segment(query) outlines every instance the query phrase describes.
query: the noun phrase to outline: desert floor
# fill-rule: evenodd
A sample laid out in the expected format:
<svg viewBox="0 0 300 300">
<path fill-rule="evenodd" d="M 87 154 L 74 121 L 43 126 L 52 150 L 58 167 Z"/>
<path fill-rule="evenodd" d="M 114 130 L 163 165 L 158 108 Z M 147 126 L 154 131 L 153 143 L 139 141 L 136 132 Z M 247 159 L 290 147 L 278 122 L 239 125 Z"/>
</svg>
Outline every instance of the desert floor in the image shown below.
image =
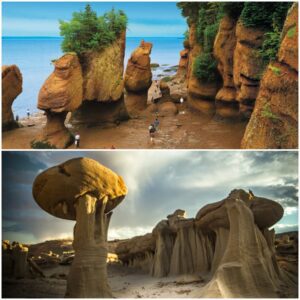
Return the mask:
<svg viewBox="0 0 300 300">
<path fill-rule="evenodd" d="M 81 137 L 80 148 L 85 149 L 109 149 L 113 146 L 117 149 L 158 149 L 156 148 L 168 149 L 238 149 L 246 127 L 246 122 L 236 122 L 228 120 L 220 119 L 195 112 L 183 107 L 176 116 L 159 118 L 160 122 L 160 127 L 151 143 L 148 131 L 148 127 L 154 120 L 154 115 L 142 115 L 138 117 L 122 123 L 118 126 L 113 124 L 92 127 L 88 128 L 83 126 L 69 129 L 74 133 L 78 131 Z M 41 112 L 28 120 L 23 118 L 20 123 L 25 127 L 5 132 L 2 135 L 2 145 L 4 149 L 30 149 L 30 142 L 38 136 L 42 129 L 46 121 L 45 117 Z M 70 148 L 74 148 L 73 144 Z"/>
<path fill-rule="evenodd" d="M 186 298 L 197 297 L 205 283 L 201 278 L 192 276 L 178 277 L 174 278 L 170 277 L 166 278 L 153 278 L 143 271 L 136 269 L 124 267 L 116 264 L 114 265 L 108 265 L 108 279 L 114 296 L 118 298 Z M 7 298 L 63 298 L 66 288 L 66 279 L 45 278 L 41 279 L 4 280 L 2 288 L 2 297 Z M 49 278 L 53 273 L 67 274 L 70 266 L 59 266 L 44 271 Z"/>
</svg>

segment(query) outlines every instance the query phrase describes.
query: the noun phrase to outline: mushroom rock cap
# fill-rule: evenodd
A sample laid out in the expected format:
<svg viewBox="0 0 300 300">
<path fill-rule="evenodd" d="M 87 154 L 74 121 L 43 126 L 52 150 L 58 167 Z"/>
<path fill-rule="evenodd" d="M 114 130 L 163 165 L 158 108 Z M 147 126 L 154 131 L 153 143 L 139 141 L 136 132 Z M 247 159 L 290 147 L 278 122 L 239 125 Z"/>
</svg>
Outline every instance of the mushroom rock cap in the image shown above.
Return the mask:
<svg viewBox="0 0 300 300">
<path fill-rule="evenodd" d="M 109 169 L 92 159 L 86 158 L 75 158 L 53 167 L 46 170 L 37 176 L 33 184 L 33 196 L 35 200 L 42 209 L 55 216 L 63 219 L 76 220 L 76 211 L 74 205 L 78 197 L 88 193 L 94 195 L 100 199 L 105 196 L 108 197 L 105 212 L 107 213 L 113 209 L 123 200 L 127 193 L 127 188 L 122 178 Z"/>
<path fill-rule="evenodd" d="M 197 225 L 205 229 L 211 229 L 221 227 L 229 228 L 229 221 L 227 213 L 226 203 L 234 199 L 238 199 L 243 201 L 251 210 L 253 214 L 255 222 L 259 228 L 267 228 L 272 226 L 282 218 L 284 212 L 282 206 L 278 203 L 272 200 L 260 197 L 255 196 L 251 197 L 249 193 L 248 193 L 243 190 L 233 190 L 228 196 L 228 197 L 222 200 L 215 203 L 209 204 L 200 209 L 196 216 L 196 220 Z"/>
</svg>

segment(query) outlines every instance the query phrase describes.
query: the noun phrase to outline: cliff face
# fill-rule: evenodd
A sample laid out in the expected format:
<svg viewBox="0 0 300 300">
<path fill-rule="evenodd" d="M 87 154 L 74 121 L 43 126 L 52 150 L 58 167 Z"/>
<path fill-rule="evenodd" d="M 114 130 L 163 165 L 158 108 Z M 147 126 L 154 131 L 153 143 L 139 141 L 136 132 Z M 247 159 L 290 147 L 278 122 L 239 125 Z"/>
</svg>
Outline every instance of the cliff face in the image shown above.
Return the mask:
<svg viewBox="0 0 300 300">
<path fill-rule="evenodd" d="M 278 292 L 283 283 L 293 294 L 297 293 L 297 284 L 293 283 L 293 274 L 287 274 L 278 264 L 275 257 L 274 230 L 268 229 L 283 217 L 283 209 L 278 203 L 268 199 L 255 196 L 242 190 L 233 190 L 226 198 L 218 202 L 207 205 L 200 209 L 195 218 L 186 218 L 184 210 L 177 210 L 155 226 L 151 234 L 120 242 L 115 250 L 123 264 L 127 266 L 142 268 L 155 277 L 160 277 L 193 274 L 199 275 L 206 280 L 202 295 L 193 295 L 200 297 L 208 298 L 215 297 L 278 297 Z"/>
<path fill-rule="evenodd" d="M 196 78 L 193 72 L 193 68 L 196 57 L 202 52 L 202 48 L 197 41 L 196 28 L 195 24 L 191 24 L 189 31 L 189 46 L 190 48 L 189 53 L 189 57 L 187 73 L 188 102 L 191 107 L 202 112 L 212 114 L 215 112 L 215 98 L 219 88 L 220 82 L 202 82 Z"/>
<path fill-rule="evenodd" d="M 2 66 L 2 127 L 4 130 L 13 128 L 18 126 L 15 122 L 12 110 L 12 106 L 13 102 L 16 98 L 22 91 L 22 75 L 19 69 L 15 64 L 10 66 Z"/>
<path fill-rule="evenodd" d="M 122 97 L 124 85 L 123 80 L 124 61 L 125 49 L 125 41 L 126 35 L 124 31 L 118 40 L 116 40 L 113 44 L 101 51 L 97 52 L 86 53 L 80 57 L 83 73 L 83 100 L 103 102 L 116 101 Z"/>
<path fill-rule="evenodd" d="M 193 72 L 193 65 L 197 56 L 203 52 L 202 47 L 198 44 L 196 36 L 196 25 L 192 24 L 189 31 L 189 42 L 190 46 L 187 78 L 188 82 L 188 101 L 191 106 L 201 111 L 212 114 L 216 112 L 220 115 L 226 117 L 236 117 L 239 113 L 250 118 L 258 91 L 263 64 L 258 52 L 258 48 L 262 45 L 264 32 L 258 29 L 253 29 L 247 28 L 240 22 L 226 15 L 221 19 L 218 31 L 214 41 L 213 54 L 218 64 L 218 70 L 222 80 L 217 79 L 213 81 L 203 82 L 196 78 Z"/>
<path fill-rule="evenodd" d="M 263 42 L 265 32 L 258 29 L 247 28 L 239 21 L 236 27 L 236 37 L 237 43 L 234 51 L 233 62 L 233 78 L 236 89 L 236 99 L 239 103 L 241 113 L 249 117 L 253 109 L 259 88 L 260 81 L 260 77 L 263 71 L 263 62 L 258 51 Z"/>
<path fill-rule="evenodd" d="M 276 61 L 269 64 L 263 76 L 255 106 L 255 108 L 247 127 L 242 143 L 243 148 L 298 148 L 298 4 L 293 4 L 286 19 L 282 33 L 282 38 L 280 47 Z"/>
</svg>

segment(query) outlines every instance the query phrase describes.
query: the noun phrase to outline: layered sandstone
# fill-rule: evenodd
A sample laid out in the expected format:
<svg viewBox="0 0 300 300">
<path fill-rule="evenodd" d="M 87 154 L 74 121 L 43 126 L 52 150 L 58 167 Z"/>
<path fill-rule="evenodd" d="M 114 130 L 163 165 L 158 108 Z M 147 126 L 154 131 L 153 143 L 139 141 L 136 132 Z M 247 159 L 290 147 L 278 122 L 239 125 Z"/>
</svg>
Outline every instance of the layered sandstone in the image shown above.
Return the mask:
<svg viewBox="0 0 300 300">
<path fill-rule="evenodd" d="M 236 91 L 236 99 L 239 103 L 240 109 L 240 113 L 246 117 L 250 117 L 251 114 L 254 107 L 255 101 L 258 94 L 262 73 L 264 69 L 264 65 L 261 57 L 259 54 L 259 49 L 262 45 L 265 32 L 257 28 L 248 28 L 243 25 L 241 21 L 238 21 L 236 28 L 236 35 L 237 43 L 234 51 L 233 64 L 233 78 Z"/>
<path fill-rule="evenodd" d="M 295 275 L 280 268 L 275 257 L 274 230 L 268 229 L 283 217 L 283 208 L 277 202 L 248 193 L 243 190 L 233 190 L 226 198 L 218 202 L 207 205 L 200 209 L 195 218 L 186 218 L 184 210 L 177 210 L 156 225 L 151 234 L 121 242 L 120 246 L 116 248 L 116 252 L 123 263 L 130 266 L 140 267 L 149 272 L 152 276 L 159 277 L 185 275 L 192 275 L 196 278 L 205 278 L 206 285 L 204 287 L 201 295 L 193 295 L 200 297 L 277 297 L 283 293 L 279 288 L 283 285 L 296 294 Z M 138 243 L 140 251 L 133 251 Z"/>
<path fill-rule="evenodd" d="M 95 125 L 107 122 L 111 122 L 120 121 L 128 119 L 128 115 L 124 103 L 124 82 L 123 78 L 126 32 L 122 32 L 119 38 L 109 46 L 99 51 L 92 51 L 84 53 L 80 55 L 80 61 L 82 69 L 83 83 L 83 100 L 82 104 L 72 115 L 72 123 L 76 124 Z"/>
<path fill-rule="evenodd" d="M 10 66 L 2 66 L 2 126 L 3 130 L 6 130 L 14 128 L 18 126 L 14 119 L 14 116 L 12 110 L 12 105 L 14 101 L 17 97 L 22 91 L 22 84 L 23 82 L 22 75 L 19 69 L 15 64 Z"/>
<path fill-rule="evenodd" d="M 74 228 L 74 235 L 73 246 L 75 254 L 67 280 L 67 286 L 66 297 L 75 298 L 109 298 L 113 296 L 107 280 L 107 272 L 106 263 L 108 251 L 107 240 L 107 236 L 108 228 L 113 209 L 124 199 L 127 193 L 127 188 L 122 178 L 109 169 L 89 158 L 75 158 L 57 166 L 48 169 L 37 176 L 33 185 L 33 196 L 42 209 L 55 216 L 63 219 L 76 220 L 76 224 Z"/>
<path fill-rule="evenodd" d="M 270 63 L 265 72 L 262 79 L 254 110 L 245 132 L 242 142 L 242 148 L 298 148 L 298 4 L 293 4 L 287 16 L 282 33 L 282 38 L 276 61 Z"/>
<path fill-rule="evenodd" d="M 203 50 L 201 46 L 197 41 L 196 28 L 196 24 L 191 24 L 189 31 L 189 48 L 190 46 L 187 74 L 187 84 L 188 98 L 187 96 L 188 103 L 191 107 L 202 112 L 206 114 L 215 114 L 215 98 L 218 91 L 220 83 L 216 81 L 214 82 L 202 82 L 195 77 L 193 73 L 193 65 L 197 56 L 199 56 Z"/>
<path fill-rule="evenodd" d="M 38 139 L 58 148 L 65 148 L 73 142 L 73 137 L 64 124 L 67 113 L 75 110 L 81 105 L 83 93 L 82 85 L 83 81 L 81 68 L 77 54 L 66 54 L 54 62 L 54 66 L 55 68 L 53 72 L 44 83 L 39 93 L 38 100 L 38 108 L 46 112 L 47 122 L 42 134 Z"/>
<path fill-rule="evenodd" d="M 135 114 L 145 109 L 147 105 L 147 93 L 152 83 L 152 79 L 151 62 L 150 56 L 152 48 L 152 44 L 142 40 L 139 47 L 134 50 L 129 59 L 127 65 L 124 78 L 126 91 L 127 91 L 125 101 L 126 107 L 130 114 Z"/>
</svg>

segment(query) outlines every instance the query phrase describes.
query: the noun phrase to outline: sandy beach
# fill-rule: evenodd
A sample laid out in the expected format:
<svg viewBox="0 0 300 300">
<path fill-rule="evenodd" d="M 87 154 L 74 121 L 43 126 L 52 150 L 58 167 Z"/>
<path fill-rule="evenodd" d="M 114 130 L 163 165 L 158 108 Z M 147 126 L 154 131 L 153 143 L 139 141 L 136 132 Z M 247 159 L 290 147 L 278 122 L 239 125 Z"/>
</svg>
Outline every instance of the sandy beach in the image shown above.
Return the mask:
<svg viewBox="0 0 300 300">
<path fill-rule="evenodd" d="M 79 132 L 81 139 L 80 144 L 80 148 L 85 149 L 109 149 L 113 146 L 117 149 L 239 149 L 240 145 L 246 126 L 246 122 L 237 122 L 219 119 L 213 116 L 209 116 L 192 110 L 182 105 L 179 109 L 179 114 L 160 118 L 160 126 L 152 143 L 149 139 L 148 127 L 154 120 L 156 116 L 149 114 L 144 114 L 121 123 L 118 126 L 113 123 L 92 127 L 81 126 L 79 127 L 71 127 L 67 125 L 72 133 Z M 31 149 L 30 142 L 38 136 L 46 122 L 46 118 L 42 112 L 34 115 L 28 119 L 26 118 L 19 120 L 23 127 L 18 129 L 4 132 L 2 136 L 4 149 Z M 72 144 L 71 149 L 76 147 Z"/>
</svg>

